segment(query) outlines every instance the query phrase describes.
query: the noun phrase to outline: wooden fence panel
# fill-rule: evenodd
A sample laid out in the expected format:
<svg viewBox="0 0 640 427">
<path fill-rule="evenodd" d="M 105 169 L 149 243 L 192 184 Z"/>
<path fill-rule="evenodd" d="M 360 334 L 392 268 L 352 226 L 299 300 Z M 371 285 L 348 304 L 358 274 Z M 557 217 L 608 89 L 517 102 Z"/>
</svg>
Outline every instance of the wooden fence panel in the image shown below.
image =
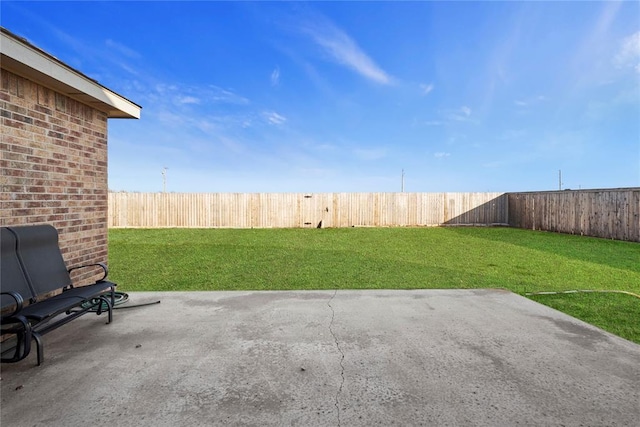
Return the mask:
<svg viewBox="0 0 640 427">
<path fill-rule="evenodd" d="M 513 193 L 508 193 L 508 221 L 510 226 L 521 228 L 559 232 L 630 241 L 640 242 L 640 188 L 623 188 L 621 189 L 589 190 Z"/>
<path fill-rule="evenodd" d="M 457 225 L 487 225 L 507 223 L 507 196 L 503 193 L 321 193 L 313 194 L 291 193 L 213 193 L 209 194 L 177 193 L 124 193 L 109 193 L 109 227 L 152 228 L 156 227 L 225 228 L 280 228 L 378 226 L 412 226 Z"/>
<path fill-rule="evenodd" d="M 109 227 L 269 228 L 281 228 L 375 226 L 491 225 L 499 224 L 522 228 L 560 232 L 640 242 L 640 188 L 621 189 L 510 193 L 324 193 L 313 194 L 293 193 L 109 193 Z"/>
</svg>

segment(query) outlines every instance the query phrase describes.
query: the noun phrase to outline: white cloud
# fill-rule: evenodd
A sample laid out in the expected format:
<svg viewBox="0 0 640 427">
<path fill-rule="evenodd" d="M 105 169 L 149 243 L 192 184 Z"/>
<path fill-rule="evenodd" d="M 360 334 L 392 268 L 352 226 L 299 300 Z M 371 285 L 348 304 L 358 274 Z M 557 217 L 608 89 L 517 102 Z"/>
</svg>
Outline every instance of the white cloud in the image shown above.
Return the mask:
<svg viewBox="0 0 640 427">
<path fill-rule="evenodd" d="M 148 96 L 157 95 L 161 97 L 169 97 L 177 103 L 181 105 L 188 104 L 205 104 L 218 103 L 242 105 L 246 105 L 250 103 L 248 99 L 230 90 L 224 89 L 214 85 L 202 86 L 196 86 L 160 83 L 155 85 L 155 93 Z"/>
<path fill-rule="evenodd" d="M 197 98 L 192 96 L 181 96 L 176 99 L 177 103 L 182 104 L 200 104 L 200 99 Z"/>
<path fill-rule="evenodd" d="M 205 117 L 195 118 L 191 121 L 191 125 L 199 129 L 204 133 L 211 134 L 217 130 L 219 130 L 219 127 L 215 120 L 212 120 Z"/>
<path fill-rule="evenodd" d="M 251 127 L 253 120 L 260 115 L 260 111 L 255 111 L 247 99 L 229 90 L 222 89 L 216 86 L 208 85 L 199 86 L 176 83 L 157 82 L 145 87 L 144 85 L 135 86 L 135 90 L 139 94 L 133 99 L 138 99 L 145 106 L 145 116 L 148 121 L 155 124 L 150 126 L 155 128 L 173 131 L 178 127 L 185 139 L 201 138 L 203 134 L 210 138 L 218 138 L 226 133 L 235 137 L 241 133 L 243 129 Z M 234 108 L 229 112 L 227 104 L 233 104 Z"/>
<path fill-rule="evenodd" d="M 276 67 L 272 72 L 270 78 L 272 87 L 273 85 L 274 87 L 279 85 L 280 74 L 280 70 L 279 67 Z"/>
<path fill-rule="evenodd" d="M 472 118 L 472 111 L 470 107 L 466 106 L 463 106 L 458 108 L 452 109 L 443 109 L 438 111 L 439 119 L 435 120 L 429 120 L 420 122 L 419 124 L 427 126 L 434 126 L 449 125 L 453 124 L 457 122 L 468 122 L 473 123 L 477 122 Z"/>
<path fill-rule="evenodd" d="M 380 84 L 392 84 L 392 78 L 373 61 L 357 44 L 347 33 L 337 27 L 322 15 L 316 14 L 313 18 L 307 21 L 300 29 L 307 34 L 333 58 L 337 62 L 346 66 L 366 78 Z"/>
<path fill-rule="evenodd" d="M 640 73 L 640 30 L 622 40 L 620 47 L 614 58 L 614 63 L 617 68 L 633 68 L 636 72 Z"/>
<path fill-rule="evenodd" d="M 160 109 L 155 115 L 161 124 L 165 125 L 178 126 L 182 126 L 186 121 L 185 117 L 179 114 L 174 113 L 169 109 Z"/>
<path fill-rule="evenodd" d="M 434 152 L 434 157 L 438 158 L 442 158 L 449 157 L 450 155 L 450 153 L 446 152 L 436 152 L 435 154 Z"/>
<path fill-rule="evenodd" d="M 204 96 L 209 100 L 217 102 L 235 104 L 244 105 L 249 104 L 249 100 L 242 96 L 237 94 L 230 90 L 223 89 L 217 86 L 213 85 L 209 85 L 207 90 L 204 91 Z"/>
<path fill-rule="evenodd" d="M 130 58 L 136 59 L 142 56 L 136 51 L 124 45 L 114 41 L 108 38 L 105 42 L 106 47 L 112 50 L 117 50 L 122 54 Z"/>
<path fill-rule="evenodd" d="M 245 145 L 238 141 L 232 138 L 222 135 L 218 135 L 217 138 L 220 143 L 229 151 L 238 154 L 243 154 L 247 151 Z"/>
<path fill-rule="evenodd" d="M 129 73 L 136 76 L 139 76 L 140 74 L 137 70 L 127 64 L 123 62 L 117 62 L 117 65 L 124 70 Z"/>
<path fill-rule="evenodd" d="M 449 121 L 469 121 L 473 110 L 467 106 L 463 106 L 456 109 L 451 109 L 442 111 L 442 114 L 445 119 Z"/>
<path fill-rule="evenodd" d="M 177 90 L 177 86 L 172 84 L 169 84 L 159 83 L 155 85 L 155 90 L 158 94 L 163 95 L 164 95 L 170 92 L 175 91 Z"/>
<path fill-rule="evenodd" d="M 420 88 L 422 89 L 422 95 L 427 95 L 434 89 L 434 85 L 432 84 L 420 84 Z"/>
<path fill-rule="evenodd" d="M 283 116 L 275 112 L 271 111 L 266 111 L 262 113 L 262 115 L 268 123 L 275 125 L 280 125 L 284 123 L 287 119 Z"/>
</svg>

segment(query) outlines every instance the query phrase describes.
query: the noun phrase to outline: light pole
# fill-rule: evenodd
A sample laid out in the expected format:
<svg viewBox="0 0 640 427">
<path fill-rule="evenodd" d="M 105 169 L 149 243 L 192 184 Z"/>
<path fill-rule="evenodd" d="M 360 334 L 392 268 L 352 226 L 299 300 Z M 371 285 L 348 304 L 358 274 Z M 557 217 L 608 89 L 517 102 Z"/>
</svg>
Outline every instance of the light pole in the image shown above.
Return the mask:
<svg viewBox="0 0 640 427">
<path fill-rule="evenodd" d="M 166 172 L 168 168 L 167 167 L 163 167 L 162 173 L 163 181 L 163 193 L 166 193 Z"/>
</svg>

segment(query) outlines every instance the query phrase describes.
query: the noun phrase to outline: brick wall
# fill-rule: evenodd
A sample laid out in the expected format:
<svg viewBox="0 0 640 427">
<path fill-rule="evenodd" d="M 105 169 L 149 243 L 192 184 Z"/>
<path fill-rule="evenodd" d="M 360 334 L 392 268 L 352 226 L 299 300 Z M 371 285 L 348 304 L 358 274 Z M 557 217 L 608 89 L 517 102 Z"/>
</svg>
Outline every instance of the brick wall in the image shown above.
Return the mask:
<svg viewBox="0 0 640 427">
<path fill-rule="evenodd" d="M 107 202 L 108 192 L 107 169 L 107 115 L 77 101 L 5 70 L 1 70 L 0 97 L 1 136 L 0 143 L 0 226 L 48 223 L 58 228 L 61 249 L 68 267 L 83 264 L 107 261 Z M 84 272 L 82 277 L 74 277 L 74 281 L 85 282 L 92 274 Z"/>
</svg>

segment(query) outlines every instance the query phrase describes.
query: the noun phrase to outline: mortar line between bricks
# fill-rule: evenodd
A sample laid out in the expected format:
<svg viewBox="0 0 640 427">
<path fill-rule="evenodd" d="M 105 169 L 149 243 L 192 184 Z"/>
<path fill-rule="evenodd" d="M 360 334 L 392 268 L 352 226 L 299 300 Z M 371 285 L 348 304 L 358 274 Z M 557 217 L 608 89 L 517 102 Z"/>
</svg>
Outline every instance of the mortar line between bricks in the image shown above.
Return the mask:
<svg viewBox="0 0 640 427">
<path fill-rule="evenodd" d="M 331 320 L 329 326 L 329 330 L 333 338 L 337 348 L 341 356 L 340 360 L 341 376 L 341 382 L 339 387 L 336 393 L 335 400 L 334 404 L 337 410 L 337 415 L 338 427 L 342 426 L 341 425 L 340 415 L 339 398 L 342 392 L 343 386 L 345 381 L 344 372 L 344 366 L 343 364 L 345 357 L 344 353 L 341 348 L 338 340 L 333 330 L 333 325 L 335 317 L 335 311 L 331 303 L 337 294 L 337 288 L 334 293 L 327 303 L 332 312 Z"/>
</svg>

